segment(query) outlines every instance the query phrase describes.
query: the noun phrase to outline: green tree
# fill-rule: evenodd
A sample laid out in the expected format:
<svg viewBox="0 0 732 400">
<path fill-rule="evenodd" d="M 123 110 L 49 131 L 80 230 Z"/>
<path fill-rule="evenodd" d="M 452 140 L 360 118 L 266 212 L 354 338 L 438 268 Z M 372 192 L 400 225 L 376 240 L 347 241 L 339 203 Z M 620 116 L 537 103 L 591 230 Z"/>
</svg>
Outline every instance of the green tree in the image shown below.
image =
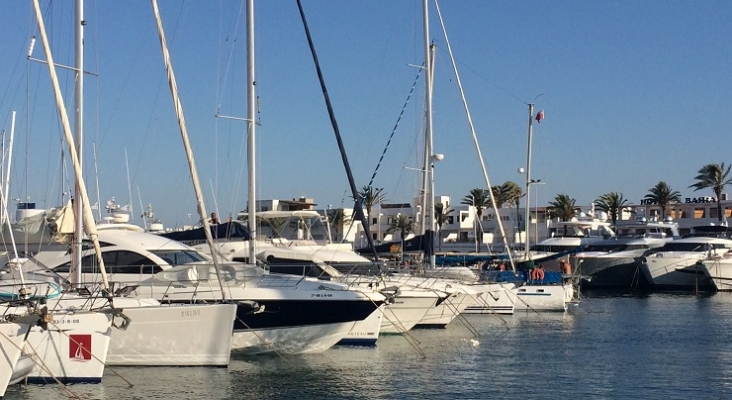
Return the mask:
<svg viewBox="0 0 732 400">
<path fill-rule="evenodd" d="M 397 216 L 393 217 L 390 226 L 387 230 L 387 233 L 393 233 L 399 230 L 400 234 L 400 242 L 402 251 L 404 247 L 404 239 L 407 235 L 413 231 L 414 227 L 414 223 L 412 219 L 402 214 L 398 214 Z"/>
<path fill-rule="evenodd" d="M 658 205 L 661 209 L 661 216 L 663 220 L 666 215 L 666 209 L 669 204 L 679 203 L 681 200 L 681 192 L 674 190 L 664 181 L 659 181 L 653 188 L 649 189 L 649 193 L 643 198 L 648 201 Z"/>
<path fill-rule="evenodd" d="M 471 189 L 470 193 L 461 200 L 461 204 L 473 206 L 476 210 L 477 222 L 480 228 L 476 240 L 480 243 L 482 243 L 482 222 L 483 210 L 491 206 L 491 196 L 488 190 L 480 188 Z"/>
<path fill-rule="evenodd" d="M 712 189 L 715 195 L 715 199 L 717 206 L 717 214 L 719 222 L 723 221 L 723 216 L 721 207 L 720 198 L 725 186 L 732 183 L 732 178 L 728 178 L 732 165 L 725 168 L 725 163 L 719 164 L 708 164 L 702 167 L 695 178 L 697 182 L 689 186 L 691 188 L 693 187 L 695 191 L 708 188 Z"/>
<path fill-rule="evenodd" d="M 363 186 L 358 192 L 358 194 L 362 200 L 364 207 L 368 216 L 370 216 L 372 210 L 375 205 L 383 203 L 385 200 L 385 193 L 383 192 L 383 188 L 375 188 L 371 186 Z"/>
<path fill-rule="evenodd" d="M 449 220 L 449 216 L 454 210 L 449 207 L 449 203 L 447 206 L 442 203 L 438 203 L 434 205 L 434 215 L 435 221 L 438 227 L 438 239 L 439 237 L 438 246 L 438 250 L 442 251 L 441 250 L 441 245 L 442 241 L 441 239 L 442 225 Z"/>
<path fill-rule="evenodd" d="M 336 236 L 335 241 L 339 241 L 339 238 L 344 226 L 350 224 L 352 221 L 351 217 L 346 215 L 343 208 L 337 209 L 330 209 L 326 211 L 327 216 L 331 229 L 335 229 Z"/>
<path fill-rule="evenodd" d="M 575 204 L 576 200 L 571 198 L 566 194 L 558 194 L 552 202 L 549 202 L 549 212 L 552 218 L 558 218 L 562 221 L 568 221 L 575 217 L 577 213 Z"/>
<path fill-rule="evenodd" d="M 263 219 L 272 230 L 271 237 L 274 238 L 282 237 L 282 233 L 289 223 L 289 218 L 285 217 L 279 217 L 277 218 L 269 218 Z"/>
<path fill-rule="evenodd" d="M 613 225 L 615 225 L 619 216 L 624 210 L 628 209 L 627 204 L 628 200 L 624 198 L 623 194 L 618 192 L 609 192 L 602 195 L 595 200 L 595 204 L 598 209 L 609 214 Z"/>
</svg>

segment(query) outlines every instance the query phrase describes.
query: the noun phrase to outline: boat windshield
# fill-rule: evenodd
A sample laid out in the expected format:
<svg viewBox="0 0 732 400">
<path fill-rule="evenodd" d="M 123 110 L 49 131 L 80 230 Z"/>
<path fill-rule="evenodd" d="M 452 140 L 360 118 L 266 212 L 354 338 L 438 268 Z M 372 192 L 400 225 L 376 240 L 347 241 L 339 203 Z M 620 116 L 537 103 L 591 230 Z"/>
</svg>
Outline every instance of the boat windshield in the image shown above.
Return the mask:
<svg viewBox="0 0 732 400">
<path fill-rule="evenodd" d="M 551 253 L 562 252 L 574 249 L 578 247 L 578 245 L 569 245 L 571 246 L 563 245 L 544 245 L 541 244 L 537 245 L 531 246 L 531 250 L 537 252 L 546 252 Z"/>
<path fill-rule="evenodd" d="M 613 252 L 617 252 L 631 250 L 648 249 L 650 246 L 643 244 L 594 244 L 586 247 L 582 252 L 604 252 L 608 253 Z"/>
<path fill-rule="evenodd" d="M 167 263 L 172 266 L 187 264 L 192 263 L 202 262 L 206 261 L 205 257 L 199 253 L 193 250 L 151 250 L 151 254 L 152 253 L 161 258 Z"/>
<path fill-rule="evenodd" d="M 674 241 L 668 243 L 662 247 L 655 250 L 652 252 L 702 252 L 707 251 L 713 248 L 723 248 L 725 247 L 721 244 L 701 243 L 697 242 L 672 242 Z"/>
</svg>

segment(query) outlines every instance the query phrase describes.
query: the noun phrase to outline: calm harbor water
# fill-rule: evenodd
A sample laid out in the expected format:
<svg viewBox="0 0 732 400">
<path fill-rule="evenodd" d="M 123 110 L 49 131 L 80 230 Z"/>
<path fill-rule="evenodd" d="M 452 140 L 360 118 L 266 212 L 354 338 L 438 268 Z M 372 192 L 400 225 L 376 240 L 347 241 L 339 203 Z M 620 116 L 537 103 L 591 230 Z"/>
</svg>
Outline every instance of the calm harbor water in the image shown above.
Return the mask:
<svg viewBox="0 0 732 400">
<path fill-rule="evenodd" d="M 732 294 L 722 293 L 696 296 L 690 294 L 602 295 L 595 293 L 565 314 L 520 314 L 502 317 L 483 315 L 467 316 L 450 324 L 446 330 L 418 330 L 411 333 L 425 357 L 400 336 L 381 337 L 376 348 L 337 347 L 319 355 L 284 357 L 271 356 L 233 359 L 229 368 L 115 368 L 116 372 L 135 385 L 130 387 L 112 371 L 107 371 L 101 385 L 69 385 L 68 389 L 83 399 L 402 399 L 574 398 L 715 399 L 732 398 L 732 298 Z M 5 399 L 41 399 L 62 398 L 69 395 L 57 386 L 17 385 L 8 389 Z M 472 336 L 471 328 L 481 333 L 477 339 Z"/>
</svg>

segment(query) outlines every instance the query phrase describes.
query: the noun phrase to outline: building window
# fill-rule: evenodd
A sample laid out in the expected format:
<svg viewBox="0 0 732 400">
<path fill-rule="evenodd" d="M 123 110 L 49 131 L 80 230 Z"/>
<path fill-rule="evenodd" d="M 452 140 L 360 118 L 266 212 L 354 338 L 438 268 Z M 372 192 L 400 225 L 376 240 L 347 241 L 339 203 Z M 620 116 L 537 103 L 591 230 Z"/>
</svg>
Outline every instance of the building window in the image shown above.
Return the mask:
<svg viewBox="0 0 732 400">
<path fill-rule="evenodd" d="M 718 216 L 718 211 L 716 207 L 711 207 L 709 210 L 709 217 L 712 218 L 717 218 Z"/>
<path fill-rule="evenodd" d="M 452 216 L 448 216 L 447 219 L 447 224 L 451 225 L 454 224 L 454 217 Z"/>
<path fill-rule="evenodd" d="M 705 218 L 705 208 L 694 208 L 694 218 L 696 219 Z"/>
</svg>

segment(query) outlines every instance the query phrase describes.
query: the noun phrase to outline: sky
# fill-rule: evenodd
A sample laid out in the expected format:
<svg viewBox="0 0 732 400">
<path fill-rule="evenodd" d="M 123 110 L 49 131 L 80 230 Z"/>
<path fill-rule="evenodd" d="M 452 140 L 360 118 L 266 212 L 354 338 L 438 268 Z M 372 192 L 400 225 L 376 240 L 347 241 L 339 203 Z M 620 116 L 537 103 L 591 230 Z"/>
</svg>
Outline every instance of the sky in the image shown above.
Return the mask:
<svg viewBox="0 0 732 400">
<path fill-rule="evenodd" d="M 513 180 L 522 186 L 525 178 L 517 169 L 526 167 L 528 103 L 545 112 L 545 119 L 533 127 L 531 177 L 545 184 L 532 186 L 532 201 L 544 206 L 558 194 L 567 194 L 583 207 L 607 192 L 618 192 L 635 205 L 661 180 L 686 197 L 713 196 L 712 190 L 695 192 L 689 187 L 703 164 L 731 162 L 732 48 L 732 5 L 724 1 L 605 1 L 443 1 L 438 2 L 447 34 L 446 41 L 433 0 L 429 6 L 430 38 L 436 45 L 433 111 L 434 149 L 445 158 L 435 166 L 435 193 L 450 196 L 455 205 L 474 188 L 486 187 L 447 46 L 451 47 L 491 185 Z M 196 201 L 167 82 L 154 20 L 149 1 L 85 1 L 85 76 L 84 169 L 91 202 L 132 204 L 134 222 L 141 224 L 141 205 L 151 204 L 167 228 L 197 221 Z M 383 189 L 388 202 L 411 202 L 419 190 L 420 147 L 424 131 L 424 75 L 420 75 L 410 101 L 405 102 L 425 57 L 421 0 L 374 0 L 364 1 L 302 0 L 303 7 L 357 187 L 367 186 L 385 148 L 386 152 L 372 185 Z M 352 207 L 351 193 L 295 1 L 255 1 L 255 55 L 258 108 L 256 132 L 257 198 L 263 199 L 313 198 L 318 207 Z M 207 209 L 225 217 L 247 208 L 246 123 L 214 116 L 242 117 L 246 116 L 246 33 L 243 1 L 158 1 Z M 26 60 L 31 35 L 39 36 L 31 2 L 5 1 L 0 6 L 0 126 L 9 138 L 12 111 L 17 111 L 10 182 L 10 198 L 36 202 L 38 207 L 59 206 L 73 179 L 46 64 Z M 40 1 L 56 64 L 74 65 L 73 5 L 71 1 Z M 67 70 L 57 70 L 68 110 L 73 110 L 74 75 Z M 45 60 L 39 38 L 32 57 Z"/>
</svg>

